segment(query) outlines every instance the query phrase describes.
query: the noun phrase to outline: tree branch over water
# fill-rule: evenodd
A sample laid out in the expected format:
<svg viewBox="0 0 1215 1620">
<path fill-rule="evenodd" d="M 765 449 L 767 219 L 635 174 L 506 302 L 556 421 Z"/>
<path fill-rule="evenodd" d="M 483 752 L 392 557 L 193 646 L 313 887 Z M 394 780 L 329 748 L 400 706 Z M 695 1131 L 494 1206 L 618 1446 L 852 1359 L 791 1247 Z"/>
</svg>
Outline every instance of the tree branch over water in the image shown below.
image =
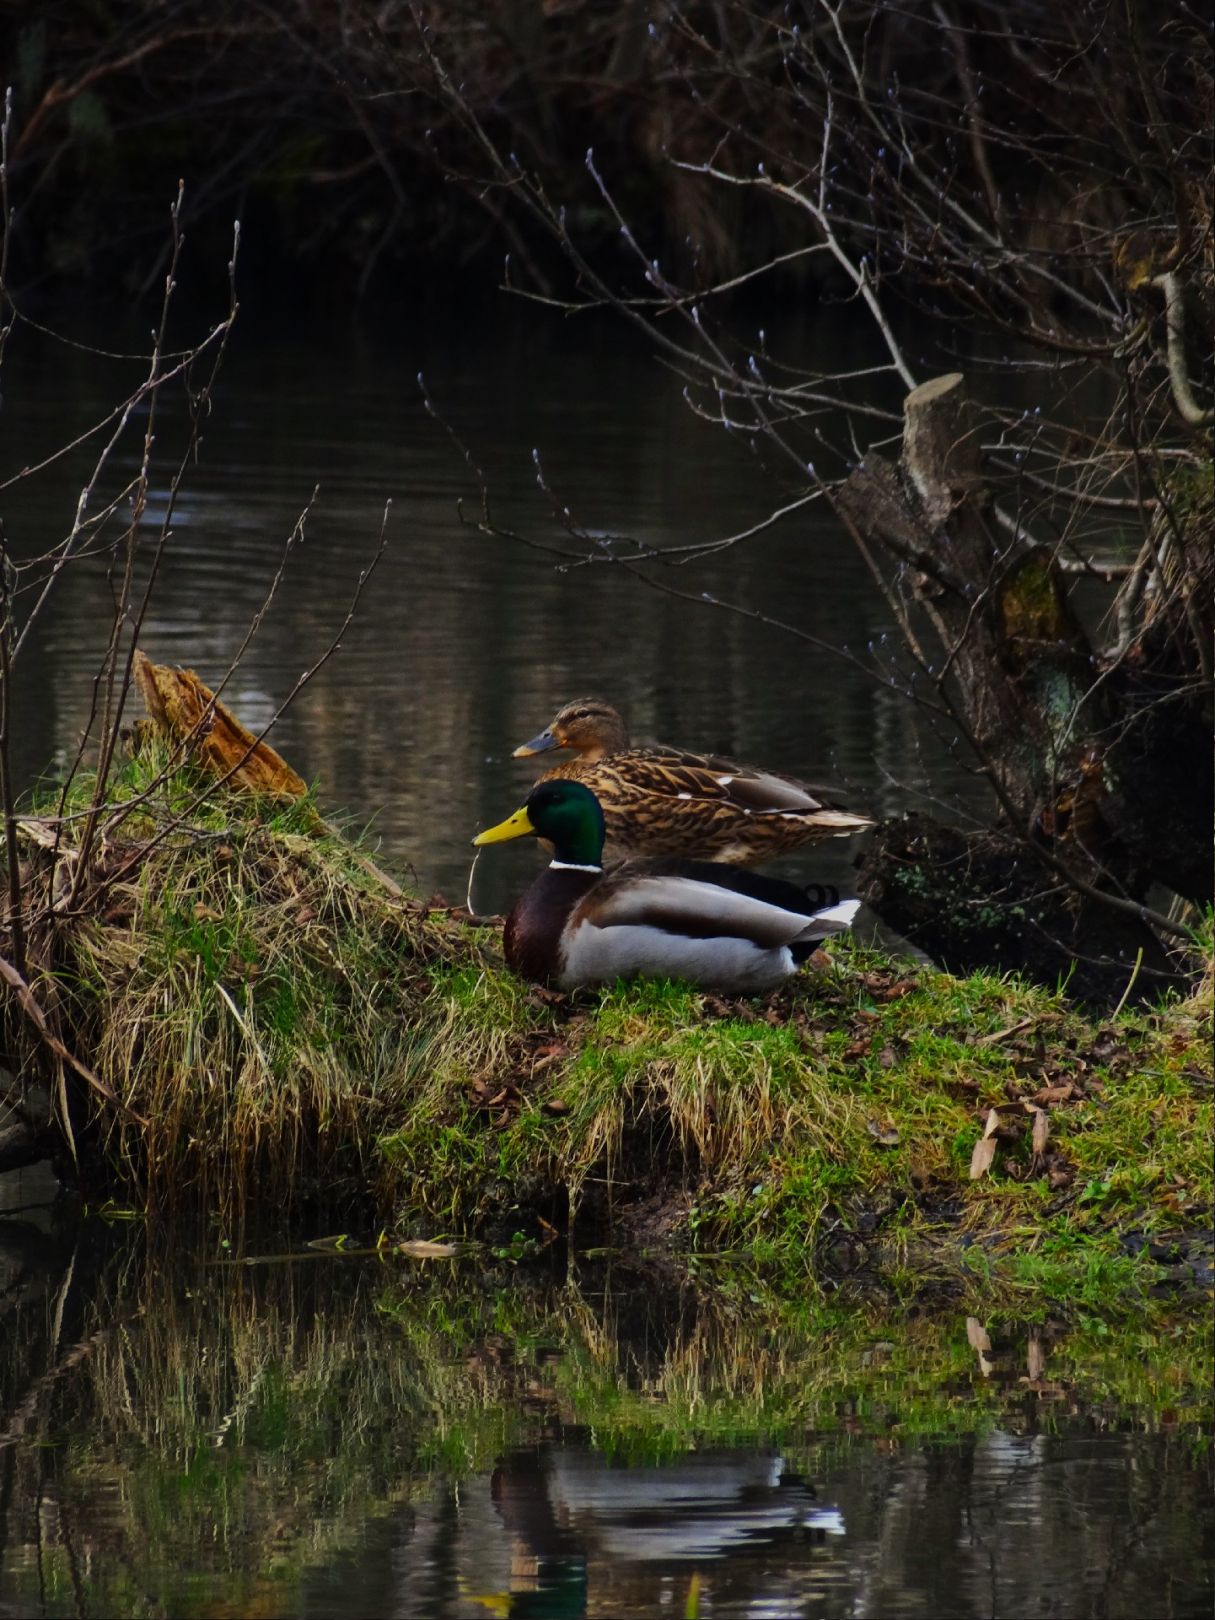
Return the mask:
<svg viewBox="0 0 1215 1620">
<path fill-rule="evenodd" d="M 1212 516 L 1210 403 L 1192 396 L 1193 378 L 1210 374 L 1215 324 L 1209 170 L 1212 78 L 1195 17 L 1184 5 L 1147 23 L 1097 0 L 1064 17 L 1036 8 L 821 6 L 803 22 L 765 8 L 664 6 L 645 47 L 650 73 L 682 110 L 662 151 L 671 173 L 707 188 L 722 219 L 737 196 L 776 230 L 735 231 L 730 275 L 716 276 L 691 236 L 661 263 L 655 226 L 620 203 L 636 177 L 614 147 L 587 153 L 590 195 L 614 227 L 616 247 L 583 225 L 588 199 L 557 166 L 504 149 L 461 77 L 451 41 L 413 9 L 456 164 L 548 239 L 567 269 L 566 287 L 538 295 L 559 307 L 612 310 L 684 376 L 695 414 L 773 455 L 773 513 L 732 536 L 687 544 L 680 561 L 723 550 L 819 497 L 831 508 L 869 566 L 917 679 L 901 690 L 943 712 L 993 792 L 989 851 L 1014 866 L 1022 858 L 1066 885 L 1042 929 L 1054 941 L 1056 970 L 1086 959 L 1119 995 L 1135 960 L 1166 972 L 1160 940 L 1190 937 L 1180 913 L 1146 903 L 1153 882 L 1196 904 L 1210 897 L 1209 785 L 1177 765 L 1207 743 L 1211 725 L 1212 563 L 1200 535 Z M 743 305 L 722 296 L 727 286 L 782 302 L 796 264 L 822 297 L 859 309 L 908 395 L 901 462 L 890 468 L 873 436 L 876 366 L 826 376 L 740 335 Z M 911 309 L 922 348 L 974 353 L 964 412 L 933 426 L 918 449 L 915 377 L 906 351 Z M 646 547 L 599 541 L 549 491 L 555 523 L 587 548 L 580 566 L 608 565 L 690 600 L 711 600 L 667 585 Z M 1089 641 L 1062 582 L 1075 567 L 1126 583 L 1106 604 L 1117 635 Z M 1016 347 L 985 377 L 985 354 L 1010 341 Z M 814 630 L 762 621 L 817 645 Z M 1037 400 L 1016 411 L 1008 395 Z"/>
</svg>

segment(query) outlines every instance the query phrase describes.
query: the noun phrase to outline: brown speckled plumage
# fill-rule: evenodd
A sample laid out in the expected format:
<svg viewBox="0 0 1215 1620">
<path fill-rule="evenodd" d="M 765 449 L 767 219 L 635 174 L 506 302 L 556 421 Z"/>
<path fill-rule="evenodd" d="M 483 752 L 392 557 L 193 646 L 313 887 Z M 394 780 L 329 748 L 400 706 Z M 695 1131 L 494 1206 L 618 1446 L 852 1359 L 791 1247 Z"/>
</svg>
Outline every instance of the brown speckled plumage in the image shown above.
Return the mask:
<svg viewBox="0 0 1215 1620">
<path fill-rule="evenodd" d="M 515 752 L 528 755 L 553 747 L 573 748 L 576 756 L 545 771 L 538 780 L 565 779 L 584 783 L 601 801 L 607 825 L 606 857 L 610 862 L 640 856 L 679 855 L 739 863 L 762 862 L 824 838 L 846 835 L 872 825 L 871 818 L 845 809 L 814 787 L 723 758 L 662 747 L 631 748 L 620 714 L 600 699 L 584 698 L 564 705 L 545 732 Z"/>
</svg>

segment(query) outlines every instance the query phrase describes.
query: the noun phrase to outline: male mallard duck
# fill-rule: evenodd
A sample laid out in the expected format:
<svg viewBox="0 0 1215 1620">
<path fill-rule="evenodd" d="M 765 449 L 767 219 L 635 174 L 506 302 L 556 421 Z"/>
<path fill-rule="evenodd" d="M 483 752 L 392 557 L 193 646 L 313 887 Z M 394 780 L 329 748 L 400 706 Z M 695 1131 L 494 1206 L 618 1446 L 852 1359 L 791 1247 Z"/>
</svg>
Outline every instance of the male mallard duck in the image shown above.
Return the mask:
<svg viewBox="0 0 1215 1620">
<path fill-rule="evenodd" d="M 538 780 L 572 779 L 590 788 L 602 805 L 608 828 L 607 851 L 612 859 L 646 855 L 684 854 L 715 861 L 760 862 L 820 839 L 846 835 L 872 825 L 872 818 L 847 810 L 801 782 L 721 758 L 660 747 L 630 748 L 624 724 L 618 712 L 600 699 L 586 698 L 566 704 L 542 733 L 514 750 L 514 757 L 527 757 L 555 748 L 573 748 L 577 757 L 548 769 Z"/>
<path fill-rule="evenodd" d="M 602 865 L 605 831 L 604 813 L 595 795 L 581 783 L 556 778 L 536 784 L 521 810 L 473 839 L 480 846 L 535 834 L 551 842 L 555 858 L 516 903 L 504 928 L 506 962 L 519 976 L 568 989 L 639 975 L 685 978 L 703 987 L 735 992 L 768 990 L 794 971 L 822 939 L 848 928 L 860 904 L 855 899 L 818 907 L 795 885 L 729 865 L 667 858 L 630 861 L 605 874 Z"/>
</svg>

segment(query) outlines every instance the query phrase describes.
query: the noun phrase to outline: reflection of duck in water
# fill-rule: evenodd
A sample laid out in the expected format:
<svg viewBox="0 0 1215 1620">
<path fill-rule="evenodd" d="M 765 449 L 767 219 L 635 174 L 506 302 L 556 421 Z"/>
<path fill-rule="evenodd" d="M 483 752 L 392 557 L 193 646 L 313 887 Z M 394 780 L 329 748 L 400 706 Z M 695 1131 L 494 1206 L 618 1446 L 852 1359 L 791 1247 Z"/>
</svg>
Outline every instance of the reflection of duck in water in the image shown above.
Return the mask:
<svg viewBox="0 0 1215 1620">
<path fill-rule="evenodd" d="M 647 1468 L 612 1468 L 599 1453 L 565 1447 L 549 1456 L 550 1494 L 560 1521 L 589 1526 L 601 1551 L 614 1560 L 637 1562 L 718 1558 L 794 1530 L 818 1530 L 826 1534 L 842 1534 L 845 1526 L 837 1509 L 820 1507 L 810 1485 L 786 1473 L 780 1456 L 758 1452 L 713 1451 L 690 1454 L 673 1463 Z"/>
<path fill-rule="evenodd" d="M 627 1583 L 629 1566 L 652 1581 L 656 1566 L 672 1566 L 672 1576 L 733 1559 L 796 1534 L 820 1540 L 845 1532 L 840 1512 L 819 1505 L 810 1486 L 785 1473 L 781 1457 L 763 1453 L 722 1451 L 691 1454 L 671 1463 L 642 1467 L 612 1467 L 600 1454 L 572 1446 L 521 1450 L 506 1456 L 492 1474 L 491 1500 L 511 1536 L 511 1586 L 509 1592 L 468 1594 L 484 1610 L 517 1620 L 561 1620 L 586 1613 L 589 1569 L 596 1564 L 609 1566 L 613 1583 Z"/>
</svg>

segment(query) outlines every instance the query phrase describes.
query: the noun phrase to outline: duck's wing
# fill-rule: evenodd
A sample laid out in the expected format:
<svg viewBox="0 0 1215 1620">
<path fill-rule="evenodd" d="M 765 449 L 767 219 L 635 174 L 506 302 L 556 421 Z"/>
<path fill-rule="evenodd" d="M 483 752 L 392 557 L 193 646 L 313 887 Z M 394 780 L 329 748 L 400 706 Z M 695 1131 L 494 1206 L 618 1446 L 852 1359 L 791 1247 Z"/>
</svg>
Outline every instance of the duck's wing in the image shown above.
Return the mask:
<svg viewBox="0 0 1215 1620">
<path fill-rule="evenodd" d="M 807 915 L 837 905 L 840 899 L 838 888 L 831 884 L 809 883 L 803 887 L 788 880 L 763 874 L 734 863 L 692 859 L 680 856 L 634 857 L 617 868 L 613 875 L 640 877 L 681 877 L 693 879 L 738 892 L 790 911 Z"/>
<path fill-rule="evenodd" d="M 868 818 L 842 808 L 835 793 L 717 756 L 688 753 L 671 749 L 649 748 L 612 756 L 597 767 L 602 776 L 614 776 L 626 787 L 681 802 L 696 801 L 731 805 L 748 814 L 813 816 L 825 825 L 838 815 L 841 825 L 850 828 L 868 825 Z"/>
<path fill-rule="evenodd" d="M 646 928 L 691 939 L 739 939 L 768 950 L 824 938 L 849 926 L 860 902 L 848 901 L 814 911 L 795 887 L 735 869 L 727 883 L 719 881 L 711 863 L 687 863 L 683 871 L 673 863 L 654 863 L 658 870 L 645 870 L 645 863 L 628 863 L 603 879 L 575 910 L 572 923 L 585 922 L 597 928 Z"/>
</svg>

